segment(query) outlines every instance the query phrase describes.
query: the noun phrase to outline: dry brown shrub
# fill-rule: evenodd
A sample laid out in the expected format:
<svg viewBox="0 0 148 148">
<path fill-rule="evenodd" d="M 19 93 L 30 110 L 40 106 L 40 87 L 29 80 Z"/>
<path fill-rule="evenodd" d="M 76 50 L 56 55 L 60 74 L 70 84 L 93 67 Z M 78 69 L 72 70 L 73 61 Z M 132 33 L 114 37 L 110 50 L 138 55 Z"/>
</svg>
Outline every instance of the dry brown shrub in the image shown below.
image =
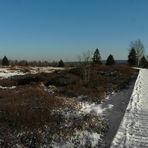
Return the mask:
<svg viewBox="0 0 148 148">
<path fill-rule="evenodd" d="M 0 86 L 7 87 L 15 86 L 16 84 L 16 82 L 10 79 L 0 79 Z"/>
<path fill-rule="evenodd" d="M 39 85 L 29 85 L 27 86 L 23 86 L 19 87 L 14 90 L 4 90 L 0 91 L 0 121 L 8 123 L 14 126 L 19 127 L 23 126 L 32 127 L 41 126 L 48 122 L 52 122 L 53 117 L 51 116 L 52 110 L 56 110 L 61 108 L 72 107 L 75 105 L 70 101 L 72 100 L 68 101 L 66 98 L 62 98 L 51 95 L 46 91 L 45 91 L 43 86 Z"/>
<path fill-rule="evenodd" d="M 108 72 L 111 71 L 118 71 L 125 74 L 131 75 L 135 73 L 136 71 L 136 70 L 125 64 L 120 64 L 122 65 L 117 65 L 109 66 L 103 65 L 97 66 L 94 68 L 98 71 L 105 71 L 103 72 L 108 71 Z"/>
<path fill-rule="evenodd" d="M 70 96 L 86 95 L 92 97 L 97 97 L 101 99 L 105 98 L 106 97 L 106 93 L 118 90 L 121 88 L 123 88 L 128 85 L 129 82 L 131 77 L 136 74 L 136 70 L 133 69 L 127 65 L 115 65 L 111 66 L 101 65 L 89 65 L 81 67 L 76 67 L 66 72 L 72 74 L 70 75 L 75 75 L 77 76 L 77 80 L 75 84 L 68 84 L 68 85 L 61 88 L 60 89 L 62 94 Z M 83 71 L 84 73 L 86 69 L 87 75 L 86 80 L 83 76 Z M 69 77 L 72 79 L 73 79 L 73 77 Z"/>
</svg>

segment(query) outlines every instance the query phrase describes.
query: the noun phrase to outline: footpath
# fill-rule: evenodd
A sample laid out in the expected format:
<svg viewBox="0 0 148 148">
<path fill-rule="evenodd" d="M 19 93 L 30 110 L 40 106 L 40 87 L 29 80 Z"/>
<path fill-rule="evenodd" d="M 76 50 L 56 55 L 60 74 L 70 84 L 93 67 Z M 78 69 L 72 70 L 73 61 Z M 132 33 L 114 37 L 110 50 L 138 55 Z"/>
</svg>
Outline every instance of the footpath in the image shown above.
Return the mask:
<svg viewBox="0 0 148 148">
<path fill-rule="evenodd" d="M 140 69 L 139 74 L 136 81 L 130 100 L 123 118 L 121 122 L 120 126 L 112 142 L 111 147 L 112 148 L 147 148 L 148 146 L 148 69 Z"/>
</svg>

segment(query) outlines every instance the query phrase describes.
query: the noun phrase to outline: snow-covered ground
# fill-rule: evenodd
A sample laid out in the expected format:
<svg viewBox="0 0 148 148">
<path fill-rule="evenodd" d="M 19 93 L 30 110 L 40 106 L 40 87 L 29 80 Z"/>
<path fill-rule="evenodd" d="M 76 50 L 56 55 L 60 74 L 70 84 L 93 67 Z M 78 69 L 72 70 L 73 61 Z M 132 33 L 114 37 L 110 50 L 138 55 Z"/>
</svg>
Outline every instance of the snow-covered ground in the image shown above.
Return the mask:
<svg viewBox="0 0 148 148">
<path fill-rule="evenodd" d="M 16 87 L 17 86 L 5 87 L 0 85 L 0 89 L 15 89 Z"/>
<path fill-rule="evenodd" d="M 0 68 L 0 79 L 7 78 L 8 78 L 12 76 L 20 75 L 24 75 L 26 73 L 21 72 L 20 69 L 17 69 L 13 70 L 15 69 L 5 68 Z"/>
<path fill-rule="evenodd" d="M 134 89 L 127 108 L 123 119 L 118 130 L 114 139 L 112 142 L 111 148 L 144 148 L 148 147 L 148 70 L 146 69 L 141 69 L 139 73 L 138 77 L 136 81 Z"/>
<path fill-rule="evenodd" d="M 0 79 L 8 78 L 14 76 L 20 75 L 31 74 L 35 74 L 44 72 L 45 73 L 51 73 L 57 70 L 63 70 L 66 68 L 54 67 L 22 67 L 17 66 L 13 67 L 0 67 Z"/>
<path fill-rule="evenodd" d="M 56 70 L 63 70 L 66 68 L 58 67 L 28 67 L 30 68 L 30 72 L 31 74 L 35 74 L 44 72 L 47 73 L 51 73 L 55 71 Z"/>
<path fill-rule="evenodd" d="M 91 104 L 87 102 L 83 103 L 81 103 L 82 108 L 81 108 L 80 112 L 81 111 L 85 113 L 91 113 L 99 115 L 99 114 L 103 114 L 106 110 L 111 109 L 112 109 L 114 105 L 110 104 L 106 105 L 108 106 L 103 107 L 102 104 L 98 104 L 92 103 Z"/>
</svg>

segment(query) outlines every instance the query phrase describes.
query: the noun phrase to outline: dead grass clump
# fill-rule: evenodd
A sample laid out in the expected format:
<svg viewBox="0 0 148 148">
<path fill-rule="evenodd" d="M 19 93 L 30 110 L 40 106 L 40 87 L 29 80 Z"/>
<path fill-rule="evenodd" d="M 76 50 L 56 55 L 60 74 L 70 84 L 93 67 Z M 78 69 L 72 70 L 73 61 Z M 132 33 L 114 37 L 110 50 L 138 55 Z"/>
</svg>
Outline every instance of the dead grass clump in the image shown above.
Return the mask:
<svg viewBox="0 0 148 148">
<path fill-rule="evenodd" d="M 8 78 L 9 79 L 0 79 L 0 86 L 7 87 L 16 86 L 16 82 Z"/>
<path fill-rule="evenodd" d="M 123 74 L 131 75 L 135 73 L 137 71 L 125 64 L 121 65 L 123 64 L 120 65 L 115 65 L 109 66 L 103 65 L 97 66 L 94 68 L 98 71 L 109 72 L 113 71 L 111 72 L 116 71 L 121 72 Z"/>
<path fill-rule="evenodd" d="M 25 85 L 38 82 L 41 80 L 35 75 L 33 75 L 29 74 L 29 75 L 18 76 L 13 79 L 16 81 L 17 85 Z"/>
<path fill-rule="evenodd" d="M 67 73 L 63 72 L 65 73 L 56 74 L 53 78 L 53 76 L 50 78 L 46 84 L 46 86 L 51 85 L 59 86 L 59 87 L 63 86 L 67 86 L 72 84 L 76 84 L 79 79 L 76 75 L 74 75 Z"/>
</svg>

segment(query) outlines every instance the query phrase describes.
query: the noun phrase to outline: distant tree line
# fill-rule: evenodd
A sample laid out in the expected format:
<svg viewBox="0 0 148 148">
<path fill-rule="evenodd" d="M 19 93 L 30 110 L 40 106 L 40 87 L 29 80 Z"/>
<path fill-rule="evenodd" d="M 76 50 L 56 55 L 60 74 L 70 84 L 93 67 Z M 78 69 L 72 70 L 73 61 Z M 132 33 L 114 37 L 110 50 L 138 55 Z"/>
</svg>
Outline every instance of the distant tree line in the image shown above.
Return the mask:
<svg viewBox="0 0 148 148">
<path fill-rule="evenodd" d="M 21 61 L 15 60 L 9 60 L 5 55 L 2 60 L 0 60 L 1 65 L 6 66 L 10 66 L 8 65 L 15 66 L 39 66 L 39 67 L 43 66 L 47 66 L 60 67 L 64 67 L 65 65 L 63 61 L 64 60 L 59 60 L 59 62 L 53 61 L 54 62 L 42 61 L 34 61 L 20 60 Z"/>
</svg>

